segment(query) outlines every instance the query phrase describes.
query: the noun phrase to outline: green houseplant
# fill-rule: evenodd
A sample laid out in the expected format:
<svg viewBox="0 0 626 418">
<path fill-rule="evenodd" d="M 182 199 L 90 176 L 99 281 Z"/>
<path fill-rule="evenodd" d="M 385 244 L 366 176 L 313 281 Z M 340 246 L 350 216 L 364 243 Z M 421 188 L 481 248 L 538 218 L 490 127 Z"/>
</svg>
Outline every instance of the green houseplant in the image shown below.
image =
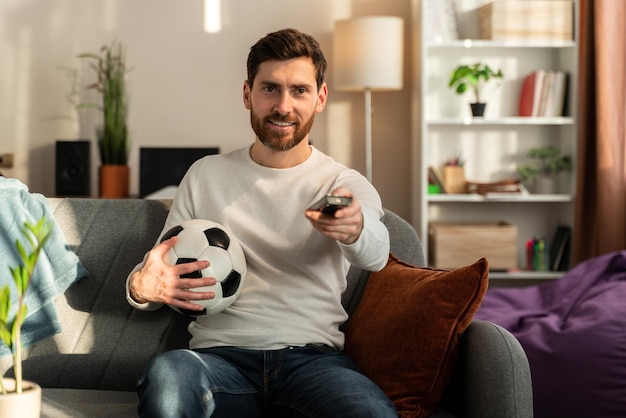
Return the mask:
<svg viewBox="0 0 626 418">
<path fill-rule="evenodd" d="M 475 98 L 475 102 L 470 104 L 472 109 L 473 116 L 483 116 L 486 104 L 482 101 L 481 92 L 486 83 L 493 79 L 499 79 L 505 77 L 500 69 L 494 70 L 486 64 L 479 62 L 471 65 L 460 65 L 454 69 L 450 77 L 449 83 L 449 87 L 455 90 L 456 94 L 463 94 L 469 90 L 471 90 Z"/>
<path fill-rule="evenodd" d="M 79 54 L 78 57 L 88 59 L 90 68 L 96 73 L 97 80 L 86 88 L 94 89 L 100 93 L 102 100 L 101 104 L 91 103 L 80 104 L 78 108 L 94 108 L 103 112 L 103 125 L 97 128 L 97 142 L 102 165 L 100 169 L 100 197 L 124 197 L 128 196 L 129 174 L 128 160 L 130 149 L 130 141 L 127 123 L 128 113 L 128 102 L 126 80 L 127 69 L 125 59 L 125 50 L 122 44 L 114 41 L 109 45 L 102 46 L 99 53 L 87 53 Z M 110 174 L 118 178 L 111 183 L 109 181 Z M 116 189 L 116 185 L 120 185 L 120 189 Z"/>
<path fill-rule="evenodd" d="M 12 352 L 13 359 L 14 381 L 10 379 L 0 379 L 0 412 L 5 416 L 15 416 L 16 411 L 21 416 L 28 416 L 27 411 L 35 416 L 39 416 L 41 397 L 41 388 L 33 382 L 24 382 L 22 376 L 22 352 L 21 331 L 28 309 L 23 299 L 30 285 L 34 270 L 43 247 L 50 235 L 52 225 L 43 218 L 35 224 L 25 222 L 22 228 L 23 237 L 28 241 L 27 247 L 18 239 L 15 244 L 21 260 L 21 265 L 14 267 L 8 267 L 16 287 L 17 301 L 17 309 L 13 317 L 10 317 L 11 309 L 11 291 L 9 285 L 5 285 L 0 291 L 0 338 Z M 13 387 L 9 388 L 10 383 Z M 25 390 L 28 386 L 29 390 Z"/>
<path fill-rule="evenodd" d="M 531 159 L 537 162 L 531 165 L 519 165 L 517 171 L 522 181 L 529 184 L 533 184 L 536 188 L 539 182 L 549 183 L 551 185 L 547 188 L 554 188 L 554 179 L 557 174 L 571 170 L 572 162 L 570 157 L 562 154 L 557 148 L 549 146 L 543 147 L 533 148 L 529 150 L 527 156 Z"/>
</svg>

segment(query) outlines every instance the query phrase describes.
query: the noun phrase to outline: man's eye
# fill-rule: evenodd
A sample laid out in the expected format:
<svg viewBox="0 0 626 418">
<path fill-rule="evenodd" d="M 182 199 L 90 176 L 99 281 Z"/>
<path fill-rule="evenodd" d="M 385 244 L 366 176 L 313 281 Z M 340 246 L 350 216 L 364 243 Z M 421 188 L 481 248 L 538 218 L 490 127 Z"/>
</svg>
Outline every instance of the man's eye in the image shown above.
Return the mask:
<svg viewBox="0 0 626 418">
<path fill-rule="evenodd" d="M 275 88 L 271 86 L 267 86 L 265 87 L 264 87 L 263 91 L 270 93 L 275 91 Z"/>
<path fill-rule="evenodd" d="M 296 90 L 297 94 L 301 95 L 306 93 L 307 92 L 305 88 L 300 88 Z"/>
</svg>

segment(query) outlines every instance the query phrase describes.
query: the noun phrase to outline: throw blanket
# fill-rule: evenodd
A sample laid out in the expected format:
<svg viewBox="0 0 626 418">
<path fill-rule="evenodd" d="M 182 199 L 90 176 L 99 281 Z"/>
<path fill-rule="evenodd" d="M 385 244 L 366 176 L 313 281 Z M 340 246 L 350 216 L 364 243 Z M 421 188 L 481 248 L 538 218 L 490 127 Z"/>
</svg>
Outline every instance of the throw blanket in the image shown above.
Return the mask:
<svg viewBox="0 0 626 418">
<path fill-rule="evenodd" d="M 24 222 L 35 223 L 44 216 L 52 225 L 51 234 L 40 255 L 31 283 L 25 298 L 28 309 L 27 317 L 22 329 L 22 341 L 25 347 L 61 331 L 53 301 L 73 283 L 87 276 L 87 271 L 77 257 L 66 245 L 64 236 L 55 221 L 50 208 L 44 196 L 29 193 L 28 188 L 18 180 L 0 177 L 0 287 L 9 284 L 12 294 L 12 301 L 17 302 L 16 288 L 9 267 L 17 266 L 21 261 L 14 242 L 19 239 L 27 246 L 21 231 Z M 0 356 L 8 355 L 11 351 L 0 341 Z M 11 317 L 15 312 L 17 303 L 13 304 Z"/>
</svg>

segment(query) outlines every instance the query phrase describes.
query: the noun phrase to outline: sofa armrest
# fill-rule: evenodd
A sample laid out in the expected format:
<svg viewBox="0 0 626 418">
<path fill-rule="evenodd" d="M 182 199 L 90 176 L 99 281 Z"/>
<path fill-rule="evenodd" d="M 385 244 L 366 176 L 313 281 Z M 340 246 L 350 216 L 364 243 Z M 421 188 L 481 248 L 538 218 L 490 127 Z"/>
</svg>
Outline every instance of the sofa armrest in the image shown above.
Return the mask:
<svg viewBox="0 0 626 418">
<path fill-rule="evenodd" d="M 495 324 L 486 321 L 475 319 L 463 335 L 458 360 L 453 377 L 444 397 L 443 406 L 446 410 L 453 411 L 454 415 L 471 418 L 489 417 L 516 418 L 533 418 L 532 382 L 528 359 L 518 340 L 507 330 Z"/>
</svg>

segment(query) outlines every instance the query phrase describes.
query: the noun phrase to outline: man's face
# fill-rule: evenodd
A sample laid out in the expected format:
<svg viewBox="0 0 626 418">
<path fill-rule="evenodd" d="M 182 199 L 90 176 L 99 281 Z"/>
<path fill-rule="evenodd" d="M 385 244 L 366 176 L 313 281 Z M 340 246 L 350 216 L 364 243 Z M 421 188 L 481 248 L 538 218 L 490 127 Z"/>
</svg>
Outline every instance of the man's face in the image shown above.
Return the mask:
<svg viewBox="0 0 626 418">
<path fill-rule="evenodd" d="M 275 151 L 285 151 L 294 147 L 302 141 L 307 138 L 315 118 L 315 114 L 321 112 L 325 106 L 327 95 L 327 88 L 325 82 L 318 91 L 316 83 L 315 69 L 310 58 L 302 57 L 283 61 L 274 60 L 263 62 L 260 66 L 251 88 L 247 81 L 244 86 L 244 101 L 246 108 L 250 111 L 251 125 L 258 139 L 267 147 Z"/>
</svg>

